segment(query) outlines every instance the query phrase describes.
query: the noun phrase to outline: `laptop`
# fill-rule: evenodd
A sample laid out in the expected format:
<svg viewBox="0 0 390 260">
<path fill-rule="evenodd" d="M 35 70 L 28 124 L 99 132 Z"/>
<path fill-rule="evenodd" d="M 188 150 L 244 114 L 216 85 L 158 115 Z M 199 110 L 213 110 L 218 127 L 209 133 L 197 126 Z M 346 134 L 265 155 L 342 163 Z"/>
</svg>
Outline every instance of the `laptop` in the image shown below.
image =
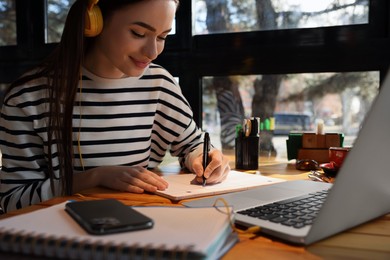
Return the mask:
<svg viewBox="0 0 390 260">
<path fill-rule="evenodd" d="M 290 243 L 302 245 L 308 245 L 386 214 L 390 212 L 390 164 L 388 163 L 390 146 L 390 73 L 388 73 L 382 87 L 364 121 L 353 147 L 344 161 L 333 184 L 305 180 L 281 182 L 244 191 L 231 193 L 186 202 L 182 203 L 189 207 L 197 207 L 212 206 L 217 198 L 223 198 L 233 207 L 236 223 L 245 226 L 260 226 L 263 233 Z M 300 222 L 290 213 L 291 207 L 295 205 L 299 208 L 300 203 L 309 213 L 313 209 L 318 209 L 307 216 Z M 289 208 L 280 216 L 274 216 L 270 219 L 257 213 L 262 212 L 270 212 L 273 208 L 285 207 Z M 321 206 L 316 205 L 313 197 L 317 193 L 323 202 Z M 295 197 L 301 197 L 301 202 L 295 202 Z"/>
</svg>

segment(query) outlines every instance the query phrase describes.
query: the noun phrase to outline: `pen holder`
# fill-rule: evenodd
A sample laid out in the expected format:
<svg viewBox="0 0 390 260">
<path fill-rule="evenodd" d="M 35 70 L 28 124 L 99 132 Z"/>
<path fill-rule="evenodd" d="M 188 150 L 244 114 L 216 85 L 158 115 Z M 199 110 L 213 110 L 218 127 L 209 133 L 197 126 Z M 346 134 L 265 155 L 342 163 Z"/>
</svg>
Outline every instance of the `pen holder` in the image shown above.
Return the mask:
<svg viewBox="0 0 390 260">
<path fill-rule="evenodd" d="M 235 159 L 236 169 L 249 170 L 257 170 L 259 165 L 259 136 L 238 136 L 235 140 Z"/>
</svg>

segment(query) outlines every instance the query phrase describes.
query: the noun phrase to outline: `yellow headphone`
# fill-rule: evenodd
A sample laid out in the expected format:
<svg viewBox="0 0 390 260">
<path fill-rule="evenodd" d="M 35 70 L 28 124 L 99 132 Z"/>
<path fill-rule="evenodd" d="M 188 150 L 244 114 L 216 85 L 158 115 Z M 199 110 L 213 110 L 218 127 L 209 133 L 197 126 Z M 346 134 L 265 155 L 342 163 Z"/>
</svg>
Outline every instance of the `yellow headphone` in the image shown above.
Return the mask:
<svg viewBox="0 0 390 260">
<path fill-rule="evenodd" d="M 100 8 L 95 4 L 97 4 L 99 0 L 89 0 L 89 1 L 86 14 L 85 21 L 84 35 L 88 37 L 94 37 L 98 35 L 99 35 L 103 28 L 103 19 L 102 14 Z"/>
</svg>

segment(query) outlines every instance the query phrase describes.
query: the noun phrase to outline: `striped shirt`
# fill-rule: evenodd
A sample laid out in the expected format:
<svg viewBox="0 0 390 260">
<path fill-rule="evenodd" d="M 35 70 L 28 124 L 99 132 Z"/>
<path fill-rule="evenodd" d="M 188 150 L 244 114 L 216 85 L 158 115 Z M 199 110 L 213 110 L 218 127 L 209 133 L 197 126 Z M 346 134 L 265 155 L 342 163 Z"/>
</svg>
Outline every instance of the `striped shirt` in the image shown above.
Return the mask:
<svg viewBox="0 0 390 260">
<path fill-rule="evenodd" d="M 167 151 L 178 157 L 183 166 L 191 170 L 189 158 L 200 152 L 201 132 L 193 120 L 191 108 L 173 77 L 161 67 L 152 63 L 141 77 L 131 77 L 120 79 L 107 79 L 98 77 L 87 70 L 83 70 L 83 76 L 76 99 L 73 115 L 73 131 L 74 171 L 78 172 L 95 167 L 108 165 L 139 166 L 154 168 L 161 163 Z M 40 202 L 59 195 L 59 179 L 57 151 L 56 147 L 52 147 L 53 166 L 57 179 L 55 183 L 55 194 L 51 191 L 49 178 L 44 174 L 47 169 L 47 118 L 46 79 L 40 78 L 15 88 L 5 97 L 0 120 L 0 149 L 2 153 L 2 170 L 0 176 L 0 206 L 7 211 Z"/>
</svg>

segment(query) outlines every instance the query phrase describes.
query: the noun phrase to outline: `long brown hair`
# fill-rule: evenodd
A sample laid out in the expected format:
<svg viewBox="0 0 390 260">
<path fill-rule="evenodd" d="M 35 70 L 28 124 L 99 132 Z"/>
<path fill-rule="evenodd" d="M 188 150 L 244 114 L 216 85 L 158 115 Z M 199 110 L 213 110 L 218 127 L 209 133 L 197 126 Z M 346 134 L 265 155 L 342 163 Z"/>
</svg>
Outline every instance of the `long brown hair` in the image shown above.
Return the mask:
<svg viewBox="0 0 390 260">
<path fill-rule="evenodd" d="M 24 84 L 30 80 L 43 77 L 47 78 L 47 82 L 48 86 L 47 90 L 48 104 L 49 109 L 48 114 L 47 131 L 48 139 L 47 170 L 46 175 L 50 180 L 52 192 L 55 193 L 53 182 L 55 178 L 53 163 L 53 158 L 52 147 L 57 145 L 58 155 L 59 171 L 62 187 L 62 194 L 71 195 L 73 192 L 73 133 L 72 126 L 73 109 L 81 75 L 81 67 L 85 54 L 93 43 L 94 38 L 89 38 L 84 36 L 84 32 L 85 14 L 88 7 L 89 0 L 77 0 L 70 8 L 65 24 L 61 40 L 54 51 L 40 64 L 35 72 L 22 77 L 11 84 L 10 88 Z M 145 0 L 101 0 L 97 3 L 102 12 L 103 20 L 120 8 L 126 5 L 132 4 Z M 180 0 L 173 0 L 178 5 Z"/>
</svg>

